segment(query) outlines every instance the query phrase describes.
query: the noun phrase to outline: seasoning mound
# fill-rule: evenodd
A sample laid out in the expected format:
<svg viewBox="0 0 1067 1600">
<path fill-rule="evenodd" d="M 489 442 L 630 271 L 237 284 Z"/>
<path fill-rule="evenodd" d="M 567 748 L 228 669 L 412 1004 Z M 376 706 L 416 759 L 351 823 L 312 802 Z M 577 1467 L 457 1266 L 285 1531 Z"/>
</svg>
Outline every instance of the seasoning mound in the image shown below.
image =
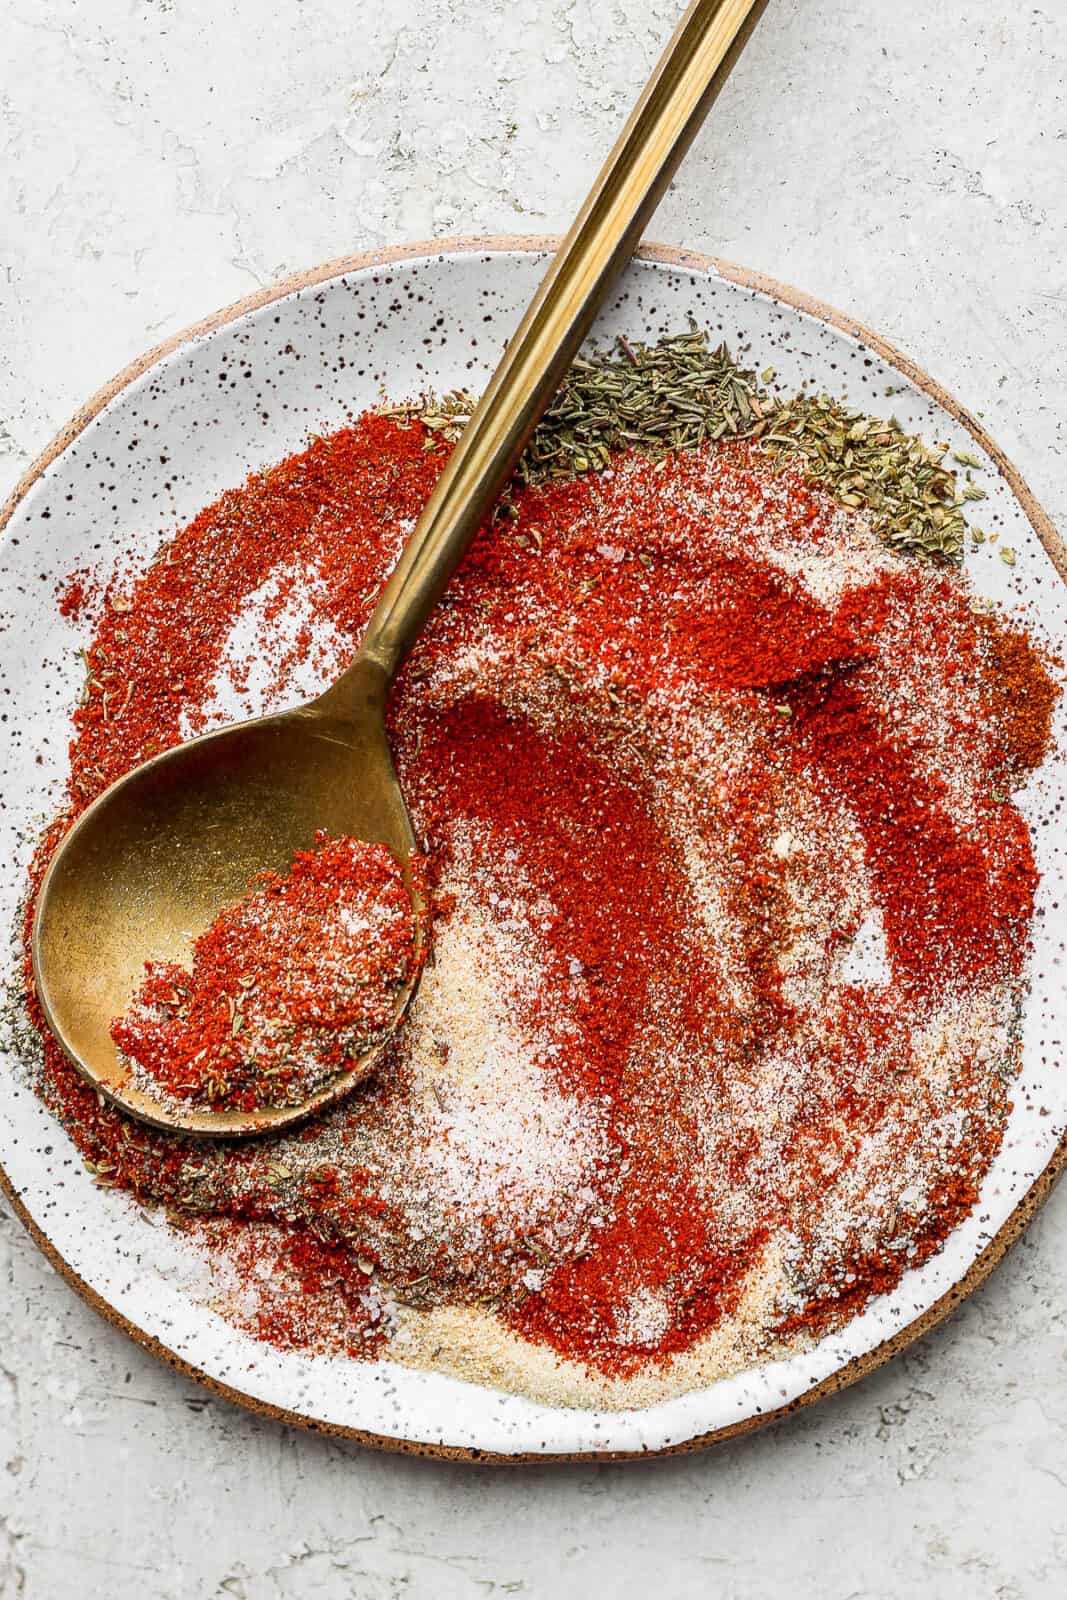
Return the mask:
<svg viewBox="0 0 1067 1600">
<path fill-rule="evenodd" d="M 672 438 L 673 405 L 654 415 L 658 459 L 624 448 L 589 457 L 585 425 L 558 411 L 506 515 L 480 533 L 396 683 L 389 710 L 392 744 L 428 867 L 433 951 L 408 1017 L 357 1094 L 298 1131 L 221 1149 L 135 1126 L 95 1098 L 49 1037 L 29 989 L 45 1052 L 40 1088 L 101 1181 L 154 1204 L 211 1255 L 219 1313 L 278 1347 L 410 1361 L 572 1404 L 638 1405 L 798 1348 L 846 1322 L 936 1252 L 971 1209 L 1005 1133 L 1016 1071 L 1036 877 L 1029 830 L 1012 796 L 1045 755 L 1057 689 L 1041 648 L 978 604 L 959 566 L 956 480 L 923 456 L 915 494 L 860 495 L 853 472 L 895 474 L 912 441 L 837 437 L 844 423 L 799 406 L 781 439 L 830 430 L 814 456 L 771 439 L 724 369 L 693 403 L 739 424 Z M 352 655 L 403 540 L 448 455 L 448 417 L 368 415 L 223 496 L 171 539 L 164 559 L 108 595 L 86 650 L 87 692 L 75 715 L 69 807 L 41 844 L 37 878 L 70 818 L 143 757 L 245 710 L 271 710 L 324 687 Z"/>
<path fill-rule="evenodd" d="M 111 1034 L 135 1081 L 168 1099 L 218 1109 L 252 1110 L 300 1104 L 379 1043 L 387 1035 L 399 995 L 412 976 L 415 956 L 413 912 L 400 869 L 385 846 L 319 834 L 314 851 L 298 852 L 288 874 L 260 873 L 246 898 L 222 911 L 193 944 L 191 969 L 172 962 L 147 962 L 146 976 L 126 1013 L 112 1022 Z"/>
</svg>

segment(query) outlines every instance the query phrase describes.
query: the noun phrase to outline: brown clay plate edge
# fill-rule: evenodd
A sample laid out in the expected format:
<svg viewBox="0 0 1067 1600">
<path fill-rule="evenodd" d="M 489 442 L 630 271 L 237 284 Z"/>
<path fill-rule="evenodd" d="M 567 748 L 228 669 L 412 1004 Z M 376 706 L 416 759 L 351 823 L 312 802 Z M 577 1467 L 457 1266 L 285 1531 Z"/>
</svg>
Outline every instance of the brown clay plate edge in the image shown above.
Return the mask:
<svg viewBox="0 0 1067 1600">
<path fill-rule="evenodd" d="M 141 1347 L 214 1394 L 261 1416 L 397 1453 L 482 1464 L 625 1461 L 680 1455 L 750 1432 L 843 1389 L 872 1372 L 936 1327 L 986 1279 L 1048 1198 L 1067 1165 L 1067 1131 L 1043 1169 L 990 1242 L 953 1287 L 897 1333 L 781 1407 L 656 1450 L 504 1453 L 392 1437 L 315 1419 L 256 1398 L 214 1378 L 176 1354 L 98 1295 L 70 1266 L 27 1210 L 1 1164 L 0 1186 L 18 1218 L 53 1267 L 92 1308 Z M 434 255 L 555 251 L 561 239 L 550 235 L 503 235 L 499 236 L 455 236 L 348 255 L 289 276 L 187 327 L 134 360 L 80 408 L 21 478 L 0 510 L 0 533 L 5 529 L 16 507 L 43 471 L 121 390 L 179 347 L 292 293 L 351 272 Z M 687 250 L 646 243 L 636 253 L 638 258 L 685 270 L 718 275 L 744 289 L 783 302 L 840 330 L 893 366 L 963 425 L 992 459 L 1013 492 L 1060 577 L 1067 583 L 1067 548 L 1023 478 L 979 422 L 917 364 L 863 324 L 820 301 L 757 271 Z"/>
</svg>

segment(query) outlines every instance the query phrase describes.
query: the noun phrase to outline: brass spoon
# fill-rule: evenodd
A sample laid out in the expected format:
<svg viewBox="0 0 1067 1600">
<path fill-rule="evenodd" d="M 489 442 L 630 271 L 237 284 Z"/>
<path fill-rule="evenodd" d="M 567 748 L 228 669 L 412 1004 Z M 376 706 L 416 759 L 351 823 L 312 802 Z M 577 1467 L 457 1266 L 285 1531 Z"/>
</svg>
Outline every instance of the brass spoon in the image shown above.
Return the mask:
<svg viewBox="0 0 1067 1600">
<path fill-rule="evenodd" d="M 390 684 L 475 533 L 493 506 L 592 322 L 606 292 L 635 249 L 642 231 L 757 21 L 767 0 L 693 0 L 555 258 L 438 482 L 382 594 L 353 663 L 330 690 L 298 709 L 232 726 L 169 750 L 118 781 L 86 809 L 62 841 L 43 880 L 35 912 L 32 951 L 38 993 L 48 1024 L 72 1062 L 108 1100 L 152 1125 L 195 1133 L 234 1136 L 279 1128 L 341 1098 L 369 1073 L 382 1047 L 369 1052 L 299 1105 L 250 1113 L 174 1108 L 133 1085 L 110 1036 L 111 1021 L 126 1010 L 148 960 L 184 959 L 192 937 L 244 894 L 258 870 L 287 870 L 296 851 L 312 846 L 317 830 L 387 843 L 402 866 L 415 904 L 409 864 L 415 841 L 386 736 L 383 713 Z M 397 997 L 393 1025 L 400 1023 L 415 983 Z"/>
</svg>

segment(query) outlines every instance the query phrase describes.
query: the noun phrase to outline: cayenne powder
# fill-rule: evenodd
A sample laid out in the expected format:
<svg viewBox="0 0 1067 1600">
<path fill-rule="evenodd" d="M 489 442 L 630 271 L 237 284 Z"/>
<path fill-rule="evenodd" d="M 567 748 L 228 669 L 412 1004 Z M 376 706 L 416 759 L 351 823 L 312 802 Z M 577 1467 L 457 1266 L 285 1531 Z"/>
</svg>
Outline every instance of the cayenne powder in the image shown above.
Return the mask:
<svg viewBox="0 0 1067 1600">
<path fill-rule="evenodd" d="M 223 1313 L 278 1346 L 392 1357 L 547 1394 L 537 1347 L 560 1359 L 571 1399 L 623 1404 L 765 1358 L 845 1321 L 935 1251 L 972 1206 L 1009 1116 L 1036 875 L 1028 829 L 1007 793 L 1045 754 L 1056 691 L 1044 655 L 1022 632 L 974 611 L 965 578 L 890 554 L 867 519 L 750 445 L 718 445 L 650 460 L 615 455 L 604 472 L 515 491 L 511 519 L 482 531 L 395 684 L 390 737 L 427 866 L 434 915 L 430 960 L 408 1018 L 365 1087 L 299 1131 L 220 1148 L 138 1127 L 96 1099 L 52 1041 L 29 994 L 44 1046 L 40 1089 L 101 1181 L 157 1203 L 217 1267 Z M 63 829 L 103 788 L 148 755 L 232 717 L 285 705 L 322 689 L 346 663 L 447 452 L 423 427 L 371 414 L 222 497 L 170 540 L 153 566 L 96 596 L 84 701 L 74 715 L 69 806 L 42 842 L 33 870 L 37 882 Z M 154 970 L 117 1036 L 172 1093 L 212 1093 L 191 1048 L 222 1034 L 248 959 L 241 911 L 199 940 L 191 973 Z M 326 842 L 297 872 L 318 893 L 317 870 L 345 841 Z M 303 1002 L 348 1003 L 332 982 L 299 991 Z M 270 879 L 251 896 L 285 904 L 284 880 Z M 70 608 L 95 604 L 82 573 Z M 242 1073 L 223 1092 L 254 1093 Z"/>
</svg>

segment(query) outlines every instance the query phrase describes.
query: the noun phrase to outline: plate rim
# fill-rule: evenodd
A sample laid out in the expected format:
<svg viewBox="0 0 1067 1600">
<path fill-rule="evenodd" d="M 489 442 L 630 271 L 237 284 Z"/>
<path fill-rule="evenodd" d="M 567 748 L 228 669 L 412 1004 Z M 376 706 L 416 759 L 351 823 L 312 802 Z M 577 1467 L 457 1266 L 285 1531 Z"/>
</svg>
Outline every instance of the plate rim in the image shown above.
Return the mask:
<svg viewBox="0 0 1067 1600">
<path fill-rule="evenodd" d="M 253 1396 L 208 1374 L 144 1330 L 94 1290 L 66 1260 L 24 1204 L 1 1162 L 0 1186 L 13 1211 L 52 1267 L 96 1313 L 160 1361 L 205 1387 L 209 1392 L 254 1414 L 328 1436 L 350 1438 L 365 1446 L 405 1454 L 469 1463 L 503 1465 L 652 1459 L 686 1454 L 751 1432 L 852 1385 L 909 1347 L 943 1321 L 984 1282 L 1044 1204 L 1067 1166 L 1067 1129 L 1045 1165 L 994 1236 L 959 1279 L 925 1311 L 872 1350 L 852 1358 L 843 1367 L 782 1406 L 656 1449 L 510 1453 L 385 1435 L 313 1417 Z M 182 346 L 294 293 L 354 272 L 429 257 L 480 253 L 543 254 L 557 250 L 562 236 L 543 234 L 454 235 L 352 253 L 291 274 L 192 323 L 132 360 L 82 405 L 21 476 L 0 509 L 0 534 L 41 474 L 121 391 Z M 1023 477 L 981 422 L 910 357 L 857 319 L 771 276 L 716 256 L 644 241 L 635 252 L 635 259 L 725 279 L 743 290 L 787 305 L 840 331 L 892 366 L 951 415 L 995 462 L 1063 582 L 1067 584 L 1067 547 Z"/>
</svg>

